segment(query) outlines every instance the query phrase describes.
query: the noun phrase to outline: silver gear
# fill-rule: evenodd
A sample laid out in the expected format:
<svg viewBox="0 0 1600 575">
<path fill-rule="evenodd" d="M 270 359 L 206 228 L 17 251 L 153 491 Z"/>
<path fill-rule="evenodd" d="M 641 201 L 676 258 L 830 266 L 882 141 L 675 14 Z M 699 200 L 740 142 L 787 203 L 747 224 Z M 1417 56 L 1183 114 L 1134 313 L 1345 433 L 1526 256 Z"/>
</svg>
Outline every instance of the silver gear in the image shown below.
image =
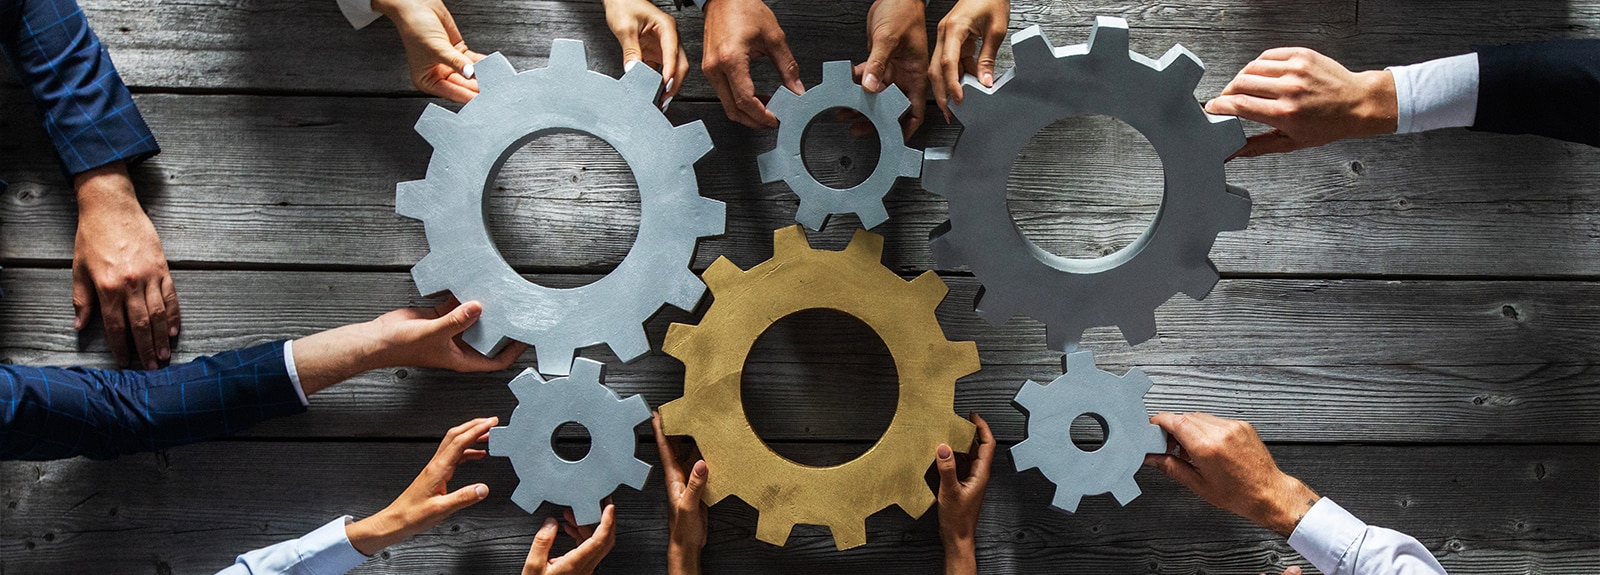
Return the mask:
<svg viewBox="0 0 1600 575">
<path fill-rule="evenodd" d="M 1166 436 L 1160 428 L 1150 423 L 1143 397 L 1154 383 L 1136 367 L 1120 377 L 1095 367 L 1092 351 L 1077 351 L 1065 356 L 1066 372 L 1046 386 L 1028 380 L 1015 396 L 1014 404 L 1027 415 L 1027 438 L 1010 449 L 1017 472 L 1038 468 L 1056 487 L 1052 506 L 1074 513 L 1082 497 L 1109 492 L 1124 506 L 1142 493 L 1133 476 L 1140 467 L 1146 453 L 1163 453 L 1166 449 Z M 1098 420 L 1105 430 L 1104 444 L 1094 452 L 1086 452 L 1073 443 L 1070 432 L 1073 420 L 1086 414 Z"/>
<path fill-rule="evenodd" d="M 1119 18 L 1098 17 L 1088 44 L 1053 48 L 1036 25 L 1011 36 L 1015 65 L 988 89 L 970 77 L 964 80 L 965 99 L 950 108 L 966 127 L 953 147 L 930 149 L 925 155 L 923 183 L 926 189 L 947 199 L 950 219 L 931 233 L 932 251 L 940 267 L 968 267 L 984 286 L 975 302 L 976 312 L 997 326 L 1019 312 L 1047 324 L 1047 344 L 1055 350 L 1069 350 L 1089 327 L 1116 325 L 1130 344 L 1138 344 L 1156 335 L 1154 310 L 1180 291 L 1202 300 L 1220 279 L 1208 255 L 1219 232 L 1245 229 L 1251 204 L 1246 190 L 1227 185 L 1223 162 L 1246 142 L 1238 119 L 1205 113 L 1193 93 L 1205 69 L 1196 57 L 1181 46 L 1174 46 L 1158 62 L 1129 50 L 1127 22 Z M 1164 199 L 1151 226 L 1130 245 L 1113 254 L 1093 259 L 1070 259 L 1051 254 L 1027 240 L 1007 211 L 1006 182 L 1015 158 L 1036 132 L 1061 118 L 1099 114 L 1121 119 L 1144 135 L 1162 159 L 1165 177 Z"/>
<path fill-rule="evenodd" d="M 601 521 L 600 501 L 624 484 L 641 491 L 652 466 L 634 457 L 636 442 L 635 427 L 652 416 L 642 396 L 634 395 L 620 401 L 614 392 L 602 384 L 603 364 L 579 357 L 571 367 L 571 375 L 546 381 L 534 369 L 526 369 L 508 384 L 519 401 L 507 426 L 490 428 L 488 450 L 491 455 L 510 458 L 520 482 L 510 498 L 530 514 L 544 501 L 572 508 L 577 524 L 588 525 Z M 551 436 L 565 422 L 575 422 L 587 428 L 592 441 L 588 453 L 580 461 L 569 461 L 556 454 L 551 445 Z"/>
<path fill-rule="evenodd" d="M 830 61 L 823 65 L 823 82 L 798 95 L 786 88 L 776 90 L 767 107 L 780 121 L 775 149 L 758 156 L 758 166 L 764 184 L 783 180 L 801 200 L 794 219 L 812 230 L 822 230 L 831 214 L 854 213 L 867 230 L 887 221 L 888 215 L 882 200 L 899 177 L 918 177 L 922 169 L 922 153 L 904 145 L 899 119 L 911 104 L 897 86 L 891 85 L 878 94 L 871 94 L 854 82 L 851 63 L 847 61 Z M 843 107 L 857 111 L 872 122 L 880 140 L 880 156 L 872 174 L 865 180 L 848 189 L 831 188 L 820 183 L 805 167 L 801 154 L 802 141 L 807 127 L 813 118 L 830 109 Z"/>
<path fill-rule="evenodd" d="M 424 222 L 431 252 L 411 269 L 414 280 L 423 296 L 449 291 L 462 301 L 477 300 L 484 306 L 481 318 L 462 335 L 479 352 L 492 355 L 512 339 L 533 345 L 541 372 L 565 375 L 578 348 L 604 343 L 625 363 L 651 350 L 642 324 L 665 304 L 692 311 L 706 287 L 689 268 L 698 238 L 722 234 L 725 226 L 725 204 L 699 195 L 694 165 L 713 145 L 701 121 L 674 127 L 654 104 L 661 90 L 661 76 L 648 66 L 634 66 L 620 80 L 588 70 L 582 42 L 557 39 L 552 45 L 548 67 L 517 73 L 503 55 L 492 54 L 474 65 L 481 92 L 457 113 L 429 104 L 415 128 L 434 148 L 425 180 L 403 182 L 397 187 L 396 212 Z M 627 161 L 639 186 L 640 223 L 634 244 L 622 262 L 607 276 L 586 286 L 567 289 L 548 288 L 527 281 L 502 259 L 486 228 L 483 200 L 505 160 L 526 142 L 553 133 L 585 133 L 606 141 Z"/>
</svg>

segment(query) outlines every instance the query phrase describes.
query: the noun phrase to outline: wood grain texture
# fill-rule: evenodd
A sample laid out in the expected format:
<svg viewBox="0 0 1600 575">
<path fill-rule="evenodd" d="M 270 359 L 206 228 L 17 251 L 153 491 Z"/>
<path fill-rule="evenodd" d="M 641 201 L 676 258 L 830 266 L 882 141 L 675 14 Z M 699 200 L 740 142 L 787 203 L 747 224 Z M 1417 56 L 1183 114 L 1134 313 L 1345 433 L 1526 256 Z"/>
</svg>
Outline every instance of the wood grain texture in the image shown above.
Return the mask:
<svg viewBox="0 0 1600 575">
<path fill-rule="evenodd" d="M 383 507 L 423 467 L 433 445 L 216 442 L 105 462 L 16 463 L 0 469 L 0 486 L 9 520 L 0 529 L 0 551 L 9 572 L 209 573 L 244 551 L 300 535 L 341 514 L 367 515 Z M 1395 447 L 1279 446 L 1274 450 L 1283 467 L 1367 521 L 1413 534 L 1453 573 L 1589 573 L 1599 557 L 1600 456 L 1589 447 Z M 1256 573 L 1306 563 L 1274 534 L 1213 508 L 1148 468 L 1136 478 L 1146 493 L 1123 509 L 1107 496 L 1089 497 L 1074 516 L 1048 508 L 1053 487 L 1038 472 L 1012 473 L 1010 457 L 1002 449 L 980 522 L 980 565 L 985 573 Z M 732 498 L 712 510 L 712 530 L 705 563 L 707 573 L 937 572 L 939 547 L 933 510 L 915 522 L 898 510 L 885 510 L 868 519 L 869 544 L 847 552 L 835 552 L 825 528 L 798 527 L 785 548 L 754 540 L 755 512 Z M 432 531 L 387 550 L 357 572 L 515 572 L 539 523 L 505 498 L 518 482 L 507 460 L 492 458 L 462 467 L 453 485 L 487 482 L 491 499 L 457 514 Z M 616 493 L 620 524 L 618 544 L 601 567 L 607 573 L 661 573 L 665 545 L 664 498 L 659 470 L 640 493 L 624 488 Z M 637 456 L 654 464 L 654 448 L 642 445 Z M 825 452 L 839 447 L 812 445 L 802 449 Z"/>
<path fill-rule="evenodd" d="M 1203 302 L 1177 297 L 1157 312 L 1159 336 L 1131 350 L 1110 327 L 1093 330 L 1084 345 L 1098 352 L 1102 367 L 1115 372 L 1142 366 L 1158 384 L 1148 398 L 1152 410 L 1206 410 L 1254 421 L 1269 439 L 1290 441 L 1465 442 L 1600 442 L 1600 386 L 1593 358 L 1600 357 L 1600 341 L 1592 336 L 1600 284 L 1565 282 L 1417 282 L 1276 280 L 1226 280 Z M 403 273 L 179 272 L 174 279 L 185 300 L 185 331 L 177 349 L 183 359 L 370 319 L 394 307 L 426 304 Z M 863 403 L 855 389 L 864 382 L 889 387 L 894 377 L 880 342 L 866 330 L 840 331 L 838 322 L 816 320 L 781 324 L 749 363 L 747 404 L 774 439 L 873 441 L 879 412 L 893 405 L 893 396 L 879 392 Z M 508 416 L 516 401 L 504 386 L 514 372 L 468 376 L 414 369 L 377 371 L 317 395 L 310 414 L 260 426 L 253 434 L 266 437 L 427 436 L 419 430 L 486 414 Z M 1009 402 L 1024 380 L 1048 381 L 1061 373 L 1060 354 L 1044 350 L 1042 326 L 1022 318 L 994 328 L 969 311 L 977 286 L 970 278 L 950 277 L 951 294 L 938 311 L 949 339 L 977 341 L 985 369 L 958 383 L 957 411 L 977 410 L 993 421 L 1001 438 L 1020 440 L 1024 421 Z M 17 326 L 0 335 L 0 358 L 15 363 L 108 365 L 109 356 L 98 333 L 79 341 L 70 329 L 69 284 L 66 271 L 0 270 L 0 325 Z M 585 353 L 608 362 L 608 383 L 623 394 L 642 393 L 653 406 L 681 395 L 682 365 L 659 352 L 623 365 L 602 347 Z M 696 322 L 693 315 L 669 308 L 648 324 L 651 341 L 658 349 L 668 322 Z M 555 280 L 582 281 L 585 277 L 535 275 L 534 282 Z M 532 353 L 518 365 L 532 366 Z"/>
</svg>

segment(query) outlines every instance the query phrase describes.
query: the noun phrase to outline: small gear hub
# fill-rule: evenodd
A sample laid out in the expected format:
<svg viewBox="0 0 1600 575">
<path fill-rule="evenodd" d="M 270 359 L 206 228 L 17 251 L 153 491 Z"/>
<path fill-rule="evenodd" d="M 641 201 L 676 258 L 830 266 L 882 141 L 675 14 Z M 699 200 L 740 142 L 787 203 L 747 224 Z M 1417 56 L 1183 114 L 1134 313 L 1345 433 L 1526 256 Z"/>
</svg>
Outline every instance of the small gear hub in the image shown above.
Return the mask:
<svg viewBox="0 0 1600 575">
<path fill-rule="evenodd" d="M 582 42 L 557 39 L 552 46 L 548 67 L 517 73 L 503 55 L 493 54 L 475 64 L 481 93 L 457 113 L 429 104 L 415 128 L 435 148 L 424 180 L 403 182 L 397 187 L 396 212 L 424 222 L 430 253 L 412 268 L 413 278 L 423 296 L 449 291 L 460 301 L 479 300 L 484 308 L 481 318 L 462 335 L 478 351 L 492 355 L 512 338 L 535 347 L 540 372 L 565 375 L 578 348 L 605 343 L 624 362 L 641 356 L 651 349 L 642 324 L 665 304 L 691 311 L 706 289 L 689 268 L 699 238 L 723 233 L 725 221 L 724 203 L 699 196 L 694 165 L 713 145 L 701 121 L 674 127 L 654 104 L 662 86 L 660 75 L 648 66 L 634 66 L 620 80 L 588 70 Z M 501 257 L 486 227 L 484 198 L 504 162 L 525 143 L 553 133 L 586 133 L 609 143 L 629 165 L 639 187 L 640 223 L 632 249 L 612 272 L 589 285 L 567 289 L 546 288 L 525 280 Z"/>
<path fill-rule="evenodd" d="M 1227 184 L 1223 162 L 1246 142 L 1237 118 L 1206 114 L 1193 94 L 1204 70 L 1199 60 L 1181 46 L 1174 46 L 1158 62 L 1129 50 L 1127 23 L 1119 18 L 1098 18 L 1088 44 L 1054 48 L 1036 25 L 1011 36 L 1016 66 L 987 88 L 969 77 L 964 83 L 965 99 L 951 110 L 966 126 L 953 147 L 927 150 L 922 181 L 927 190 L 947 198 L 950 219 L 931 234 L 933 255 L 941 267 L 968 267 L 983 285 L 975 305 L 978 314 L 997 326 L 1019 312 L 1047 324 L 1047 345 L 1063 352 L 1079 341 L 1087 328 L 1116 325 L 1131 345 L 1155 336 L 1154 310 L 1180 291 L 1202 300 L 1220 279 L 1208 255 L 1219 232 L 1246 228 L 1251 204 L 1247 192 Z M 1006 184 L 1014 159 L 1035 133 L 1062 118 L 1100 114 L 1122 120 L 1144 134 L 1163 162 L 1165 186 L 1162 204 L 1151 226 L 1125 249 L 1096 259 L 1067 259 L 1042 250 L 1025 237 L 1007 210 Z"/>
<path fill-rule="evenodd" d="M 795 220 L 814 230 L 822 230 L 831 214 L 855 213 L 864 228 L 874 228 L 889 218 L 882 199 L 900 177 L 917 177 L 921 173 L 922 153 L 904 145 L 899 119 L 911 104 L 897 86 L 891 85 L 877 94 L 870 93 L 854 82 L 850 61 L 832 61 L 823 64 L 824 81 L 798 96 L 787 88 L 778 88 L 767 107 L 780 121 L 775 149 L 758 156 L 758 166 L 764 184 L 783 180 L 800 199 Z M 802 143 L 806 129 L 813 118 L 833 108 L 848 108 L 860 113 L 873 123 L 880 142 L 880 156 L 874 170 L 867 179 L 847 189 L 831 188 L 817 181 L 803 164 Z"/>
<path fill-rule="evenodd" d="M 672 324 L 663 349 L 686 364 L 684 397 L 659 407 L 666 434 L 691 435 L 712 470 L 703 501 L 712 505 L 733 494 L 759 511 L 757 538 L 776 545 L 784 545 L 794 524 L 827 525 L 839 550 L 866 544 L 865 517 L 894 504 L 916 518 L 936 500 L 924 479 L 939 443 L 964 451 L 971 445 L 975 426 L 952 412 L 956 380 L 980 369 L 975 343 L 947 341 L 934 313 L 948 289 L 932 271 L 907 282 L 881 264 L 882 236 L 858 229 L 848 247 L 840 252 L 811 249 L 799 225 L 775 231 L 773 258 L 747 271 L 720 257 L 703 275 L 714 299 L 699 325 Z M 850 315 L 869 325 L 886 343 L 899 377 L 898 407 L 888 428 L 874 446 L 855 460 L 829 467 L 806 466 L 787 459 L 767 447 L 751 426 L 741 404 L 741 379 L 746 358 L 758 337 L 780 318 L 809 309 L 833 309 Z"/>
<path fill-rule="evenodd" d="M 602 512 L 599 502 L 623 485 L 642 490 L 652 466 L 635 458 L 636 439 L 635 427 L 652 416 L 642 396 L 636 395 L 620 400 L 614 392 L 602 384 L 603 366 L 597 361 L 580 358 L 573 363 L 570 376 L 545 381 L 535 370 L 526 369 L 508 384 L 519 401 L 507 426 L 491 428 L 488 448 L 491 455 L 510 458 L 520 481 L 511 499 L 530 514 L 544 501 L 571 508 L 578 525 L 599 523 Z M 555 452 L 550 442 L 555 431 L 567 421 L 581 424 L 590 434 L 590 451 L 579 461 L 568 461 Z"/>
<path fill-rule="evenodd" d="M 1013 401 L 1027 416 L 1027 438 L 1010 449 L 1017 471 L 1038 468 L 1056 487 L 1052 505 L 1068 512 L 1074 512 L 1083 496 L 1110 493 L 1125 506 L 1142 492 L 1132 476 L 1141 467 L 1146 453 L 1163 453 L 1166 449 L 1166 437 L 1160 428 L 1150 423 L 1143 397 L 1154 383 L 1136 367 L 1120 377 L 1095 367 L 1092 351 L 1079 351 L 1066 355 L 1066 372 L 1047 385 L 1026 381 Z M 1093 418 L 1104 428 L 1104 443 L 1092 452 L 1081 449 L 1073 442 L 1070 431 L 1073 421 L 1085 414 Z"/>
</svg>

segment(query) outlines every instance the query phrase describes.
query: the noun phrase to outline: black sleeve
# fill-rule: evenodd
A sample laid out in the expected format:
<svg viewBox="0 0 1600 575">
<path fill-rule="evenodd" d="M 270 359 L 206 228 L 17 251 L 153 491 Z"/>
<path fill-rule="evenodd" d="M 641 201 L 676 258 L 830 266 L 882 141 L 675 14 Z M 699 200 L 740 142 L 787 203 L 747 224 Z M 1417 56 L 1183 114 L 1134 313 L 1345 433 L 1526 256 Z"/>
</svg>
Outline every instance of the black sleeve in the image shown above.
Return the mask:
<svg viewBox="0 0 1600 575">
<path fill-rule="evenodd" d="M 1600 40 L 1559 40 L 1546 42 L 1478 48 L 1480 78 L 1479 93 L 1474 130 L 1512 134 L 1533 134 L 1600 147 Z"/>
</svg>

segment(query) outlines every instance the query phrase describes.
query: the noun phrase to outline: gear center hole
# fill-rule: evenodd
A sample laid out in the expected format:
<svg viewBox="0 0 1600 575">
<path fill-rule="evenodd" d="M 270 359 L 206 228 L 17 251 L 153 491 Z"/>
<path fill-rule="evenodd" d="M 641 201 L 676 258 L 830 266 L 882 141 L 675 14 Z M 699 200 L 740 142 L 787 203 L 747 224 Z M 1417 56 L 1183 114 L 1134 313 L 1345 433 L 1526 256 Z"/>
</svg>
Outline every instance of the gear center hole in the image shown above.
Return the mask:
<svg viewBox="0 0 1600 575">
<path fill-rule="evenodd" d="M 591 448 L 591 437 L 586 427 L 579 423 L 572 421 L 568 421 L 558 426 L 553 431 L 550 438 L 551 448 L 557 456 L 566 461 L 575 463 L 583 460 L 588 454 Z"/>
<path fill-rule="evenodd" d="M 836 107 L 823 111 L 811 119 L 803 133 L 801 141 L 801 156 L 808 173 L 822 185 L 838 190 L 853 188 L 866 180 L 876 168 L 881 152 L 880 142 L 871 121 L 852 108 Z M 865 134 L 851 135 L 853 124 L 858 132 L 866 130 Z"/>
<path fill-rule="evenodd" d="M 1075 418 L 1072 422 L 1070 432 L 1073 444 L 1082 451 L 1091 453 L 1100 449 L 1104 444 L 1107 438 L 1108 428 L 1105 421 L 1100 415 L 1091 413 L 1084 413 Z"/>
<path fill-rule="evenodd" d="M 584 267 L 605 273 L 619 265 L 633 246 L 640 222 L 640 198 L 634 174 L 622 156 L 606 141 L 586 133 L 552 130 L 528 135 L 506 155 L 486 191 L 484 209 L 488 232 L 502 258 L 513 267 L 545 266 Z M 556 288 L 574 288 L 591 283 L 600 277 L 563 274 Z"/>
<path fill-rule="evenodd" d="M 1068 260 L 1089 260 L 1116 255 L 1128 248 L 1153 227 L 1163 201 L 1164 181 L 1163 163 L 1148 140 L 1133 127 L 1109 115 L 1062 118 L 1036 133 L 1016 157 L 1007 181 L 1006 202 L 1012 218 L 1028 240 L 1041 249 Z"/>
<path fill-rule="evenodd" d="M 896 411 L 899 397 L 899 376 L 887 346 L 868 325 L 845 313 L 827 309 L 814 309 L 797 312 L 777 321 L 757 339 L 746 359 L 741 380 L 741 399 L 746 418 L 765 444 L 786 459 L 804 465 L 823 467 L 844 464 L 866 453 L 888 429 Z M 814 440 L 829 440 L 829 446 L 819 446 Z"/>
</svg>

